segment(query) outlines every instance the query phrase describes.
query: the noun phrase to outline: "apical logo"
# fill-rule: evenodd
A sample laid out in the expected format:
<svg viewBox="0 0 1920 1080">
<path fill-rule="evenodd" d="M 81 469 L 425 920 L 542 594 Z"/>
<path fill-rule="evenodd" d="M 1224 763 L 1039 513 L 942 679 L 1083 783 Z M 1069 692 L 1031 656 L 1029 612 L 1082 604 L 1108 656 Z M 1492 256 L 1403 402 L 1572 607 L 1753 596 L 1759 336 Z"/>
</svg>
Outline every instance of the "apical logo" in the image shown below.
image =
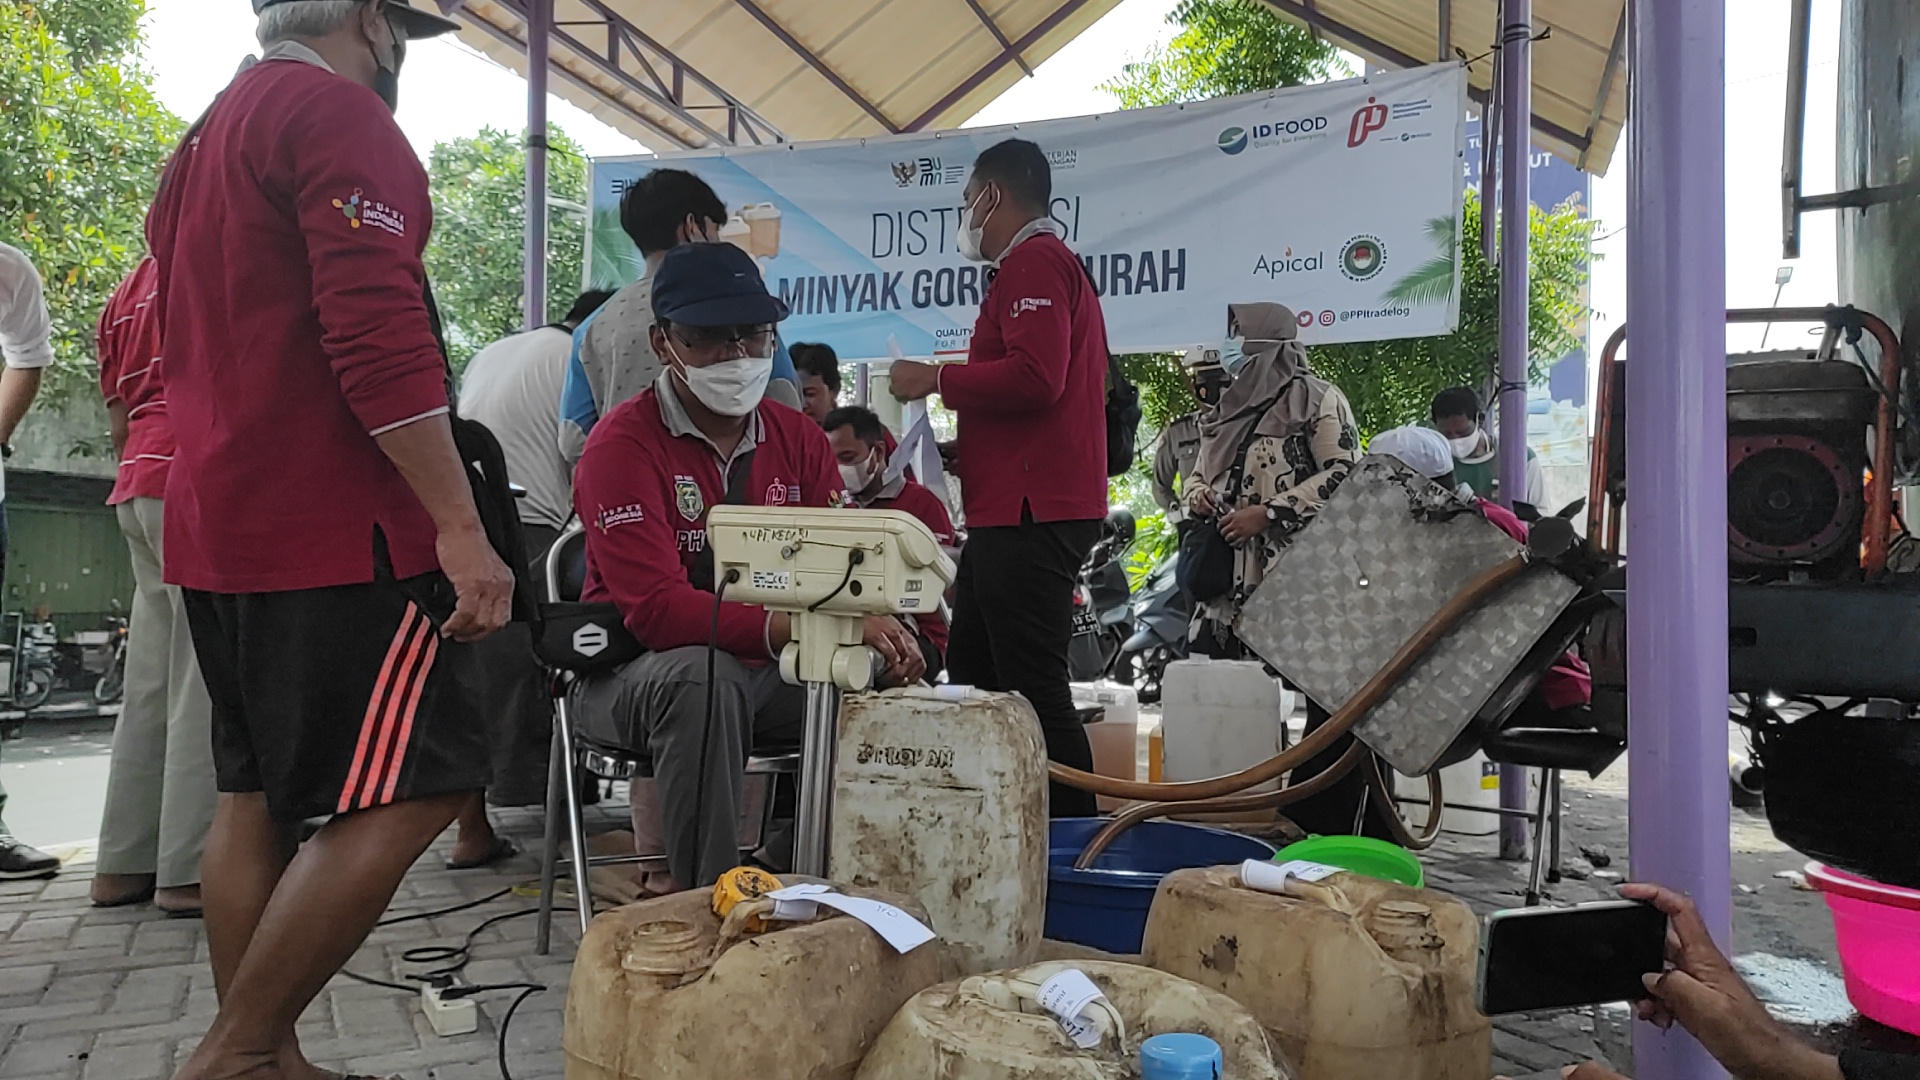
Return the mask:
<svg viewBox="0 0 1920 1080">
<path fill-rule="evenodd" d="M 1249 138 L 1245 129 L 1237 126 L 1227 128 L 1221 132 L 1217 140 L 1217 144 L 1220 150 L 1229 155 L 1237 155 L 1246 149 L 1249 143 Z"/>
<path fill-rule="evenodd" d="M 1385 265 L 1386 253 L 1383 245 L 1377 237 L 1362 235 L 1350 239 L 1341 252 L 1340 262 L 1343 274 L 1351 280 L 1364 281 L 1375 277 Z"/>
<path fill-rule="evenodd" d="M 1348 142 L 1348 147 L 1357 147 L 1365 143 L 1372 134 L 1385 128 L 1389 118 L 1388 106 L 1377 103 L 1377 99 L 1369 97 L 1369 104 L 1356 111 L 1350 122 Z"/>
</svg>

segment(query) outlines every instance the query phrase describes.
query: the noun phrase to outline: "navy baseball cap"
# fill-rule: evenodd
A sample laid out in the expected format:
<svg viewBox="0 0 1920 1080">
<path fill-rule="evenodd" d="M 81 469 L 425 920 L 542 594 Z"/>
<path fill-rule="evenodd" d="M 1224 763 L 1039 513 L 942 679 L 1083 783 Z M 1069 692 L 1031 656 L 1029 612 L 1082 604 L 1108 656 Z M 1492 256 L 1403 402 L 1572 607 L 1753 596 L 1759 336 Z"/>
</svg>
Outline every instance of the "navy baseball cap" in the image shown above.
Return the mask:
<svg viewBox="0 0 1920 1080">
<path fill-rule="evenodd" d="M 410 40 L 431 38 L 459 29 L 459 23 L 441 15 L 413 7 L 410 0 L 386 0 L 385 10 L 391 14 Z M 298 0 L 252 0 L 253 11 L 256 15 L 266 8 Z"/>
<path fill-rule="evenodd" d="M 751 255 L 729 242 L 684 244 L 668 251 L 653 277 L 651 293 L 655 318 L 691 326 L 738 326 L 777 323 L 790 314 L 786 303 L 768 292 L 758 267 Z"/>
</svg>

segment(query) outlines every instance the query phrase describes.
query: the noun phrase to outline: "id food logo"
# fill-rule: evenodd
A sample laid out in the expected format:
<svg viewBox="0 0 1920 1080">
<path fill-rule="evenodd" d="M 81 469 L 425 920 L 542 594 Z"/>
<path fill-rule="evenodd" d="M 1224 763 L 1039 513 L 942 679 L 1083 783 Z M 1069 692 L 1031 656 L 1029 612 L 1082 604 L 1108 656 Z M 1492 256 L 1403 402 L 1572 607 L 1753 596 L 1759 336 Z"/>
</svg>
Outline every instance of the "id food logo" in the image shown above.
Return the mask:
<svg viewBox="0 0 1920 1080">
<path fill-rule="evenodd" d="M 1378 238 L 1370 235 L 1361 235 L 1350 239 L 1341 251 L 1340 264 L 1342 274 L 1352 281 L 1366 281 L 1378 275 L 1385 265 L 1386 253 L 1384 246 Z"/>
<path fill-rule="evenodd" d="M 1328 117 L 1320 116 L 1307 116 L 1271 122 L 1258 123 L 1247 128 L 1236 126 L 1222 130 L 1215 144 L 1227 155 L 1237 155 L 1249 147 L 1259 148 L 1280 145 L 1323 137 L 1329 125 Z"/>
</svg>

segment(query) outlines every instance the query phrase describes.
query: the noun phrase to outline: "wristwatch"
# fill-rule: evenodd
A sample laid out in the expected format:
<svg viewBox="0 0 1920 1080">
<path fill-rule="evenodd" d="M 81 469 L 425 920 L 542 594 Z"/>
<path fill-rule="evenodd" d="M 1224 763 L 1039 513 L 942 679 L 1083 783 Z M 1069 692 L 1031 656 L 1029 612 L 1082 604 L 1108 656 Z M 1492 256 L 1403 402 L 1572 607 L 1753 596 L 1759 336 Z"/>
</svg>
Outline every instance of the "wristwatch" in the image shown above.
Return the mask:
<svg viewBox="0 0 1920 1080">
<path fill-rule="evenodd" d="M 14 452 L 10 442 L 0 442 L 0 460 L 10 460 Z"/>
<path fill-rule="evenodd" d="M 1270 524 L 1278 521 L 1278 509 L 1270 504 L 1265 507 L 1266 517 Z"/>
</svg>

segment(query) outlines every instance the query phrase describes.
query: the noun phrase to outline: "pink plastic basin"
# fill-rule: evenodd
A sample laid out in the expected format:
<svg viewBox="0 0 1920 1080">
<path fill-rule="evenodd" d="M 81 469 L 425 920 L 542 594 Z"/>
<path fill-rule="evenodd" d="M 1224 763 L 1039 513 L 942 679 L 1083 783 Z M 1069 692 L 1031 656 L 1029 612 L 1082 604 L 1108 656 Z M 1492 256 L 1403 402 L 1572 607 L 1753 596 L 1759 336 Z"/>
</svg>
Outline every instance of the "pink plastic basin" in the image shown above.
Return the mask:
<svg viewBox="0 0 1920 1080">
<path fill-rule="evenodd" d="M 1881 1023 L 1909 1033 L 1920 1034 L 1920 891 L 1882 884 L 1813 862 L 1805 870 L 1808 881 L 1824 894 L 1834 920 L 1837 945 L 1849 999 L 1862 1014 Z"/>
</svg>

